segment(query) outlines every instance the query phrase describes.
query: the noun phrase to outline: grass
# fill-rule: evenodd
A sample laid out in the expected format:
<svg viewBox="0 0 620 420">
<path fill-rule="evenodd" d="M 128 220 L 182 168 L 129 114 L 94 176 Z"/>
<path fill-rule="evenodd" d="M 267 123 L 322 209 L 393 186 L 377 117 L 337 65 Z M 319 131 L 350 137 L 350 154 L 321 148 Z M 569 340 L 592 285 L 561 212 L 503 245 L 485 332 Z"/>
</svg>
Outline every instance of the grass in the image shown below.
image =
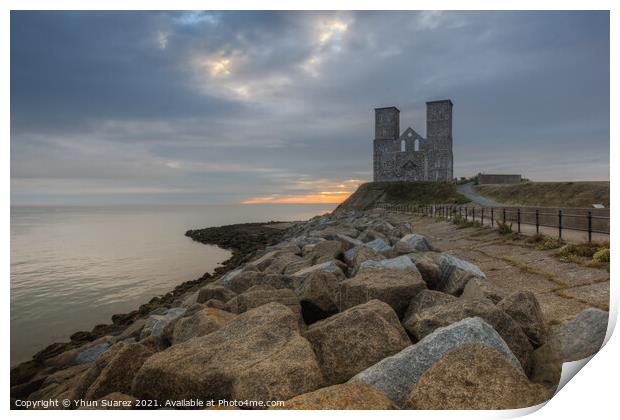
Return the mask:
<svg viewBox="0 0 620 420">
<path fill-rule="evenodd" d="M 593 181 L 591 182 L 527 182 L 519 184 L 499 185 L 478 185 L 474 187 L 477 192 L 484 196 L 505 204 L 523 206 L 566 207 L 579 207 L 590 208 L 593 204 L 600 203 L 609 208 L 610 202 L 610 183 L 606 181 Z"/>
<path fill-rule="evenodd" d="M 501 235 L 505 235 L 512 234 L 513 232 L 512 227 L 512 223 L 509 224 L 498 219 L 496 222 L 498 227 L 498 231 Z"/>
<path fill-rule="evenodd" d="M 457 192 L 456 185 L 452 183 L 440 182 L 402 182 L 372 182 L 363 184 L 346 200 L 338 207 L 343 208 L 357 208 L 362 209 L 369 208 L 379 202 L 391 204 L 424 205 L 431 204 L 464 204 L 470 202 L 468 198 Z"/>
<path fill-rule="evenodd" d="M 480 227 L 481 225 L 482 224 L 478 221 L 466 220 L 462 215 L 456 214 L 452 219 L 452 223 L 457 226 L 458 229 L 462 229 L 470 227 Z"/>
<path fill-rule="evenodd" d="M 590 267 L 602 267 L 610 262 L 610 253 L 609 242 L 604 242 L 600 243 L 591 243 L 569 244 L 563 245 L 556 254 L 560 261 L 576 263 Z"/>
<path fill-rule="evenodd" d="M 593 255 L 593 261 L 601 263 L 606 263 L 610 262 L 610 249 L 608 248 L 604 248 L 599 250 Z"/>
<path fill-rule="evenodd" d="M 543 234 L 537 233 L 536 235 L 530 236 L 526 239 L 526 243 L 533 245 L 535 245 L 536 249 L 541 250 L 549 250 L 556 249 L 562 247 L 565 243 L 562 241 L 557 239 L 551 238 Z"/>
</svg>

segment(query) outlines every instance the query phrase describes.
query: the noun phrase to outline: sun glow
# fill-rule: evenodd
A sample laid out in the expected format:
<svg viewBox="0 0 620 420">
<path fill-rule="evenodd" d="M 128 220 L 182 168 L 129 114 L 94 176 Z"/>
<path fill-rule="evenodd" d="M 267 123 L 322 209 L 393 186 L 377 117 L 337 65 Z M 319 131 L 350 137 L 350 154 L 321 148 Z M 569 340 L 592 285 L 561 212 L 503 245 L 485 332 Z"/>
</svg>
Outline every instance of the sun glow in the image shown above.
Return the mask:
<svg viewBox="0 0 620 420">
<path fill-rule="evenodd" d="M 348 193 L 336 194 L 323 194 L 325 193 L 302 195 L 274 195 L 267 197 L 254 197 L 242 202 L 242 204 L 261 204 L 265 203 L 278 204 L 339 204 L 348 198 L 351 193 L 347 192 Z"/>
<path fill-rule="evenodd" d="M 304 193 L 294 194 L 275 194 L 268 196 L 250 198 L 242 202 L 242 204 L 259 204 L 263 203 L 282 204 L 338 204 L 346 200 L 357 188 L 364 180 L 352 179 L 341 181 L 336 181 L 328 179 L 319 179 L 317 180 L 298 180 L 293 185 L 286 189 L 296 189 L 315 190 Z"/>
</svg>

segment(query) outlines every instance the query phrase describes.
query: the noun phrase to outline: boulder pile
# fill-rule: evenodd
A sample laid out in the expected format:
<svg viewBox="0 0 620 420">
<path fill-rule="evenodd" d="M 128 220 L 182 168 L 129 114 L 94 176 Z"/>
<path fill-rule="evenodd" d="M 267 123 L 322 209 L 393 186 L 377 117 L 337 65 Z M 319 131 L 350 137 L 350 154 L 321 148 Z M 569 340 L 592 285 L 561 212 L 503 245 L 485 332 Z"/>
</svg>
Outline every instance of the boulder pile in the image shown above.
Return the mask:
<svg viewBox="0 0 620 420">
<path fill-rule="evenodd" d="M 436 249 L 404 219 L 377 209 L 365 212 L 341 211 L 292 225 L 279 243 L 258 251 L 236 267 L 167 308 L 158 308 L 117 334 L 103 337 L 46 360 L 45 368 L 24 383 L 13 384 L 12 399 L 83 399 L 125 402 L 140 400 L 174 401 L 203 400 L 281 401 L 280 409 L 502 409 L 533 406 L 551 398 L 558 383 L 562 361 L 586 357 L 600 349 L 606 328 L 607 313 L 589 309 L 558 331 L 547 326 L 535 295 L 524 291 L 509 293 L 492 285 L 478 266 Z"/>
</svg>

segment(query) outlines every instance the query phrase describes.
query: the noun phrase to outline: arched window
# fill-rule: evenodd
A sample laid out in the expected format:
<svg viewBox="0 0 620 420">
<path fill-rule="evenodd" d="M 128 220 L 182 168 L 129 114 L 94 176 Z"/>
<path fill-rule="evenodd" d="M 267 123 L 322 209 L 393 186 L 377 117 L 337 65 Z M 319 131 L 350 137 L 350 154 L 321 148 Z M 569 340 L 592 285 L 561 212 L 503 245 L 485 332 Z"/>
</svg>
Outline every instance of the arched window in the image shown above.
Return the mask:
<svg viewBox="0 0 620 420">
<path fill-rule="evenodd" d="M 414 144 L 414 151 L 417 152 L 419 151 L 419 139 L 415 139 Z"/>
<path fill-rule="evenodd" d="M 401 140 L 400 149 L 401 152 L 405 152 L 406 150 L 406 144 L 405 140 Z"/>
</svg>

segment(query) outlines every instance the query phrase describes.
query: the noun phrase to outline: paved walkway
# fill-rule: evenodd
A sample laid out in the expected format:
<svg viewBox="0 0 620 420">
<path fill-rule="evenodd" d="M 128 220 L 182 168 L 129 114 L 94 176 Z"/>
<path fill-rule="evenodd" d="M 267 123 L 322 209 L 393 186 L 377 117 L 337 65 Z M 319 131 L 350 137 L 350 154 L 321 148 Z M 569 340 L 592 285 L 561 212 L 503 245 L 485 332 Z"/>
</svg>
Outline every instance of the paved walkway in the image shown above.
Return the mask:
<svg viewBox="0 0 620 420">
<path fill-rule="evenodd" d="M 425 217 L 402 214 L 398 216 L 405 218 L 411 222 L 415 232 L 426 236 L 435 247 L 477 264 L 493 284 L 510 292 L 520 290 L 530 290 L 537 295 L 547 322 L 556 325 L 572 318 L 584 309 L 591 307 L 608 310 L 610 277 L 608 269 L 586 267 L 578 264 L 562 262 L 554 255 L 558 250 L 541 251 L 522 240 L 513 240 L 501 235 L 497 231 L 482 227 L 458 228 L 454 224 Z"/>
<path fill-rule="evenodd" d="M 477 193 L 473 188 L 474 184 L 470 182 L 470 183 L 460 185 L 456 188 L 458 192 L 464 195 L 475 203 L 485 207 L 503 207 L 504 205 L 493 200 L 482 196 Z"/>
</svg>

